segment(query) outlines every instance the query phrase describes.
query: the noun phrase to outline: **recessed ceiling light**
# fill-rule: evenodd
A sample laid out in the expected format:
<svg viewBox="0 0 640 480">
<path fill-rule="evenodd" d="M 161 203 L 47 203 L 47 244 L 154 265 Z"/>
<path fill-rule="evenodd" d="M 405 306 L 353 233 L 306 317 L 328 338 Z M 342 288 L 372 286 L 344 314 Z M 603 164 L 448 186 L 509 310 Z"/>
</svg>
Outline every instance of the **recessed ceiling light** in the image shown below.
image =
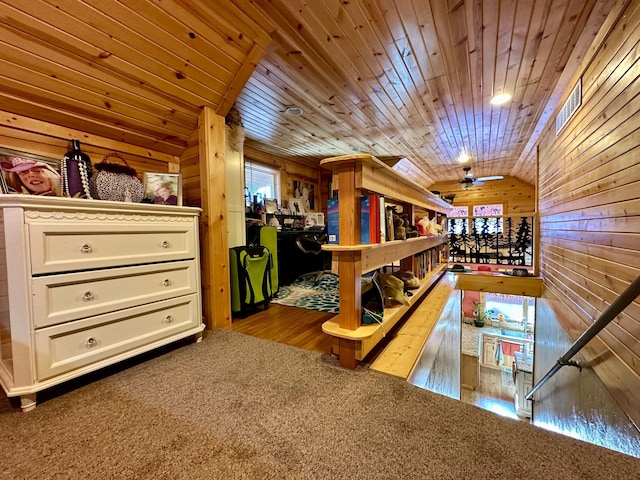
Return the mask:
<svg viewBox="0 0 640 480">
<path fill-rule="evenodd" d="M 493 105 L 501 105 L 511 100 L 511 95 L 507 93 L 502 93 L 494 96 L 489 102 Z"/>
<path fill-rule="evenodd" d="M 458 159 L 459 163 L 463 163 L 467 162 L 470 158 L 470 157 L 467 152 L 463 150 L 458 157 Z"/>
<path fill-rule="evenodd" d="M 293 107 L 288 107 L 285 111 L 286 114 L 292 116 L 300 116 L 304 113 L 302 109 L 299 107 L 291 106 Z"/>
</svg>

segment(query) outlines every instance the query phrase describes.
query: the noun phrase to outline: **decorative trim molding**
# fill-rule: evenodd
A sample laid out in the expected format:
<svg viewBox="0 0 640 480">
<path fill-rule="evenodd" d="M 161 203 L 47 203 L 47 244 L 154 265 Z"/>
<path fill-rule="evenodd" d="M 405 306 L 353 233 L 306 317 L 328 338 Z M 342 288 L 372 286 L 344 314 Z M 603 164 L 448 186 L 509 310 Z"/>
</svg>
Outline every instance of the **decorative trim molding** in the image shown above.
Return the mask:
<svg viewBox="0 0 640 480">
<path fill-rule="evenodd" d="M 68 211 L 53 211 L 25 210 L 25 217 L 29 219 L 48 219 L 63 220 L 86 221 L 118 221 L 141 222 L 176 223 L 188 223 L 193 221 L 193 217 L 189 216 L 174 216 L 147 214 L 133 214 L 100 212 Z"/>
</svg>

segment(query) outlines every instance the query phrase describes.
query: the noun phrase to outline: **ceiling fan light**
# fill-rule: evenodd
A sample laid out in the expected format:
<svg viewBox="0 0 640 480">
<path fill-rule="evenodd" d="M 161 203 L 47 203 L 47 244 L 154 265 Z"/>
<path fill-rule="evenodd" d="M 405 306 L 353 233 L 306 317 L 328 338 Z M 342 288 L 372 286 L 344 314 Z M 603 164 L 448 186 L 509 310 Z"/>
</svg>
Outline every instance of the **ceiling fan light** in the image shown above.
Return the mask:
<svg viewBox="0 0 640 480">
<path fill-rule="evenodd" d="M 511 101 L 511 95 L 507 93 L 500 93 L 491 98 L 490 103 L 495 106 L 501 105 L 507 103 L 510 99 Z"/>
</svg>

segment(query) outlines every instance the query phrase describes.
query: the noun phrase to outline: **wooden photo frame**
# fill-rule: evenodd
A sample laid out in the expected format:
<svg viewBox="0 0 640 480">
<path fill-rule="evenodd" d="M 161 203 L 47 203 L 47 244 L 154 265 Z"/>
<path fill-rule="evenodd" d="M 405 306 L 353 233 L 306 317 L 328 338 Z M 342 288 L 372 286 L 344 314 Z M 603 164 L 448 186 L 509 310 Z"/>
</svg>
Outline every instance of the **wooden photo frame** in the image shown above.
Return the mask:
<svg viewBox="0 0 640 480">
<path fill-rule="evenodd" d="M 182 206 L 182 179 L 181 174 L 163 173 L 149 173 L 145 172 L 143 177 L 144 189 L 144 202 L 149 203 Z"/>
<path fill-rule="evenodd" d="M 8 149 L 0 148 L 0 193 L 14 193 L 47 196 L 62 196 L 62 188 L 60 170 L 60 160 L 50 158 L 42 156 Z"/>
</svg>

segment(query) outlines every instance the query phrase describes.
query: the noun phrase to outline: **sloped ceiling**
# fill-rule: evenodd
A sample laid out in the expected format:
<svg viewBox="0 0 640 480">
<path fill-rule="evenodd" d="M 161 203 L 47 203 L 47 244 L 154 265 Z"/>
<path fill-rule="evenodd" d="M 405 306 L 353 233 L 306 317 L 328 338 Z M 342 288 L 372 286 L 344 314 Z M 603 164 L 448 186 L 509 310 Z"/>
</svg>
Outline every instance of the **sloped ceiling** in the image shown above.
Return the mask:
<svg viewBox="0 0 640 480">
<path fill-rule="evenodd" d="M 195 130 L 200 109 L 206 105 L 225 116 L 235 102 L 245 126 L 248 146 L 273 154 L 316 159 L 359 151 L 386 160 L 424 185 L 458 179 L 463 175 L 457 157 L 464 149 L 471 157 L 474 176 L 512 175 L 533 184 L 535 172 L 530 153 L 540 129 L 550 117 L 579 60 L 603 22 L 613 0 L 259 0 L 54 0 L 0 0 L 2 31 L 0 38 L 0 109 L 179 156 L 186 147 L 189 135 Z M 490 107 L 489 98 L 504 89 L 514 96 L 504 107 Z M 298 107 L 304 112 L 298 116 L 286 115 L 287 107 Z"/>
</svg>

